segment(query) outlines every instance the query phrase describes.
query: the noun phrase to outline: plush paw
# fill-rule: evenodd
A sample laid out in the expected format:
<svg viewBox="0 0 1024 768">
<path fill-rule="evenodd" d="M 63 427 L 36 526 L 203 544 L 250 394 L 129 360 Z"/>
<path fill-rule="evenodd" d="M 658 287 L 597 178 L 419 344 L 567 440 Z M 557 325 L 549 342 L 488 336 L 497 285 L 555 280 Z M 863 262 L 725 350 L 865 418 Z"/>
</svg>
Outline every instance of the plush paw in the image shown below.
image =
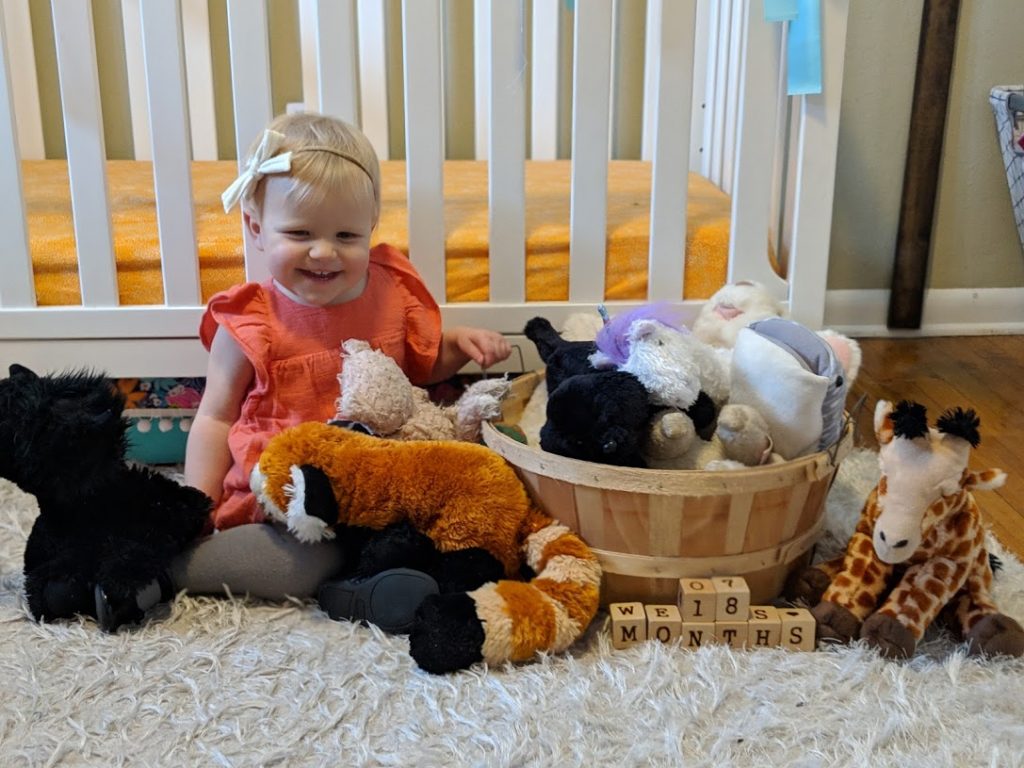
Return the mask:
<svg viewBox="0 0 1024 768">
<path fill-rule="evenodd" d="M 967 636 L 970 654 L 992 656 L 1000 655 L 1015 656 L 1024 656 L 1024 630 L 1016 620 L 1003 614 L 996 613 L 986 616 L 973 627 Z"/>
<path fill-rule="evenodd" d="M 482 649 L 484 641 L 483 625 L 477 616 L 474 600 L 466 592 L 427 596 L 419 607 L 409 637 L 411 656 L 422 669 L 435 675 L 464 669 L 483 660 Z"/>
<path fill-rule="evenodd" d="M 77 614 L 88 616 L 94 616 L 93 594 L 91 585 L 80 579 L 42 581 L 29 575 L 26 579 L 26 593 L 31 613 L 38 621 L 51 621 L 57 619 L 70 618 Z"/>
<path fill-rule="evenodd" d="M 821 601 L 810 610 L 816 621 L 816 640 L 821 640 L 842 643 L 848 643 L 857 636 L 860 629 L 860 622 L 854 614 L 844 607 L 830 601 Z"/>
<path fill-rule="evenodd" d="M 876 648 L 885 658 L 896 659 L 907 658 L 913 654 L 916 648 L 917 641 L 912 632 L 895 618 L 886 614 L 876 613 L 867 618 L 861 627 L 860 636 L 870 646 Z"/>
<path fill-rule="evenodd" d="M 721 409 L 717 424 L 717 434 L 722 442 L 725 457 L 748 466 L 758 466 L 766 462 L 771 453 L 772 443 L 769 427 L 763 416 L 751 406 L 736 404 L 728 404 Z"/>
<path fill-rule="evenodd" d="M 138 605 L 135 592 L 127 590 L 122 586 L 96 584 L 94 588 L 94 614 L 101 629 L 106 632 L 116 632 L 121 626 L 140 623 L 144 616 L 144 610 Z"/>
<path fill-rule="evenodd" d="M 670 459 L 683 457 L 697 439 L 695 426 L 691 418 L 678 409 L 662 409 L 652 418 L 644 450 L 646 455 L 658 459 Z"/>
<path fill-rule="evenodd" d="M 817 567 L 811 566 L 795 572 L 789 577 L 784 588 L 784 595 L 789 600 L 813 607 L 819 604 L 824 593 L 830 584 L 830 578 L 826 573 Z"/>
</svg>

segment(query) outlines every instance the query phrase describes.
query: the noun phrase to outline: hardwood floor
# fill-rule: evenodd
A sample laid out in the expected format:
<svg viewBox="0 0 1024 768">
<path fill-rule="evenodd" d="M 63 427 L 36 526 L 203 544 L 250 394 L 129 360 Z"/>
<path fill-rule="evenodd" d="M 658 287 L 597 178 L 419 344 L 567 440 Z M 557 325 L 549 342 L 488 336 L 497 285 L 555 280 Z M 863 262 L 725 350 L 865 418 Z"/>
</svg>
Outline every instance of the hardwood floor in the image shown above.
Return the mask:
<svg viewBox="0 0 1024 768">
<path fill-rule="evenodd" d="M 1024 559 L 1024 376 L 1024 336 L 974 336 L 903 339 L 859 339 L 863 355 L 862 367 L 848 397 L 848 407 L 852 407 L 866 393 L 867 398 L 857 417 L 857 445 L 878 449 L 872 426 L 872 415 L 877 399 L 911 399 L 927 406 L 930 424 L 945 409 L 957 406 L 974 408 L 981 420 L 981 443 L 972 453 L 970 467 L 978 470 L 997 466 L 1008 473 L 1007 484 L 995 491 L 981 491 L 976 496 L 986 521 L 997 538 L 1020 559 Z"/>
</svg>

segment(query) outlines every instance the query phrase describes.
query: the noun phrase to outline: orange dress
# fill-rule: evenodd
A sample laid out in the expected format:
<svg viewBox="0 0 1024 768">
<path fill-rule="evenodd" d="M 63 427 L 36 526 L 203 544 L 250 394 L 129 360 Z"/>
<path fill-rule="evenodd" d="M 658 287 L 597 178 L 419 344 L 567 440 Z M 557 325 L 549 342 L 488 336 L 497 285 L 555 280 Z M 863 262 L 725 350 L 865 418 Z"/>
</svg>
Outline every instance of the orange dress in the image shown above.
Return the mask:
<svg viewBox="0 0 1024 768">
<path fill-rule="evenodd" d="M 270 438 L 284 429 L 305 421 L 327 421 L 335 415 L 341 367 L 341 342 L 351 338 L 363 339 L 395 360 L 413 383 L 424 383 L 435 365 L 441 338 L 440 310 L 405 254 L 383 243 L 371 249 L 366 288 L 360 297 L 340 305 L 313 307 L 298 304 L 276 289 L 272 281 L 242 284 L 213 296 L 201 321 L 200 338 L 208 350 L 218 326 L 227 329 L 254 367 L 254 380 L 242 404 L 239 418 L 229 431 L 228 444 L 234 462 L 225 479 L 223 495 L 212 521 L 217 530 L 265 520 L 249 488 L 249 474 Z"/>
</svg>

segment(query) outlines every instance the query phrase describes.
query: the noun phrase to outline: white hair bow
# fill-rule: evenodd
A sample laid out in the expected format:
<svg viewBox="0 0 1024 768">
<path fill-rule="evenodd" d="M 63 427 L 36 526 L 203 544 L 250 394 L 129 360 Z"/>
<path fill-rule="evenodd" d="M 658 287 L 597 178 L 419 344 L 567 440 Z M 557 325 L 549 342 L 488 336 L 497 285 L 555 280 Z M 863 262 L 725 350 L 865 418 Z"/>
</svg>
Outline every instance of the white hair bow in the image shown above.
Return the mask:
<svg viewBox="0 0 1024 768">
<path fill-rule="evenodd" d="M 291 151 L 275 155 L 286 138 L 282 133 L 267 129 L 264 133 L 262 140 L 245 168 L 232 184 L 222 194 L 222 201 L 225 212 L 229 212 L 238 202 L 251 196 L 258 181 L 265 175 L 291 171 Z"/>
</svg>

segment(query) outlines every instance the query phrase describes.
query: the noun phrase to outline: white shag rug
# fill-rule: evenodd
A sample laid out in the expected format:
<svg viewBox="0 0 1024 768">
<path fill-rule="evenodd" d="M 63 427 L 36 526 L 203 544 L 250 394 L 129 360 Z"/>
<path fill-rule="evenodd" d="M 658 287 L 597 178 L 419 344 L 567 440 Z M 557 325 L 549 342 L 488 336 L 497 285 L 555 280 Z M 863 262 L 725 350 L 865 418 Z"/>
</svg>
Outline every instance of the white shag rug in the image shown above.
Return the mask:
<svg viewBox="0 0 1024 768">
<path fill-rule="evenodd" d="M 330 621 L 312 604 L 277 604 L 181 596 L 140 628 L 109 637 L 88 621 L 43 625 L 30 620 L 22 594 L 21 555 L 35 511 L 34 499 L 0 480 L 0 766 L 220 765 L 572 766 L 635 765 L 740 766 L 1024 766 L 1024 661 L 971 659 L 944 634 L 931 635 L 909 663 L 887 662 L 859 645 L 800 654 L 778 650 L 738 651 L 709 646 L 694 653 L 652 642 L 614 652 L 599 620 L 571 652 L 530 663 L 436 677 L 420 671 L 407 654 L 407 641 L 370 628 Z M 820 548 L 830 553 L 843 543 L 877 474 L 877 455 L 857 450 L 845 461 L 829 499 L 829 534 Z M 1006 566 L 997 576 L 995 596 L 1003 612 L 1024 620 L 1024 566 L 989 539 Z"/>
</svg>

